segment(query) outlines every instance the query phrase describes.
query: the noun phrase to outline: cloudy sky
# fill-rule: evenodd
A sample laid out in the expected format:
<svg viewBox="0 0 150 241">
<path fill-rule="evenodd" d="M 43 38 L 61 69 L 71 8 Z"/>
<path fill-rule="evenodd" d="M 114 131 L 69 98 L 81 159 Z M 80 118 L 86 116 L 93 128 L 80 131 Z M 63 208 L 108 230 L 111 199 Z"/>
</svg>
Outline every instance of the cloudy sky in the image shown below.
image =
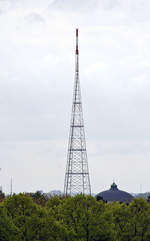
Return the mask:
<svg viewBox="0 0 150 241">
<path fill-rule="evenodd" d="M 120 189 L 131 192 L 150 191 L 150 177 L 149 173 L 150 165 L 150 32 L 150 0 L 41 0 L 0 0 L 0 165 L 2 169 L 0 173 L 0 183 L 6 193 L 10 193 L 10 179 L 13 178 L 13 191 L 18 192 L 42 190 L 46 192 L 53 190 L 63 190 L 71 109 L 72 95 L 74 77 L 75 27 L 79 27 L 80 69 L 80 76 L 88 157 L 92 191 L 96 193 L 109 188 L 114 178 Z"/>
</svg>

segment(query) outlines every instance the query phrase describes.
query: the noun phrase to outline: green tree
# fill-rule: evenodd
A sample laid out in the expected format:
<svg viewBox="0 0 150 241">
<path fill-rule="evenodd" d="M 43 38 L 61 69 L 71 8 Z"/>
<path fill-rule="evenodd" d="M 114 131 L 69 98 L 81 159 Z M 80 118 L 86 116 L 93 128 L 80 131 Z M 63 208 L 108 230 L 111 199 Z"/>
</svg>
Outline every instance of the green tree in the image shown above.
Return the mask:
<svg viewBox="0 0 150 241">
<path fill-rule="evenodd" d="M 34 193 L 30 193 L 30 195 L 32 198 L 33 202 L 36 202 L 34 203 L 38 204 L 42 206 L 45 206 L 47 202 L 48 199 L 46 195 L 44 195 L 41 191 L 37 191 Z"/>
<path fill-rule="evenodd" d="M 110 212 L 107 212 L 105 205 L 102 201 L 97 203 L 96 199 L 90 196 L 78 195 L 74 196 L 76 197 L 67 197 L 64 201 L 63 199 L 63 204 L 58 206 L 58 214 L 59 219 L 58 219 L 69 230 L 70 240 L 78 241 L 76 240 L 85 241 L 110 241 L 114 240 L 113 228 L 112 219 Z"/>
<path fill-rule="evenodd" d="M 7 213 L 12 219 L 15 225 L 17 226 L 21 233 L 21 241 L 42 241 L 40 240 L 47 241 L 55 241 L 53 240 L 61 241 L 66 240 L 67 230 L 63 227 L 64 226 L 57 221 L 56 221 L 54 217 L 44 208 L 34 203 L 33 202 L 31 197 L 21 194 L 17 195 L 13 195 L 13 196 L 8 198 L 4 201 L 4 205 L 7 211 Z"/>
<path fill-rule="evenodd" d="M 0 241 L 20 241 L 20 237 L 21 237 L 19 229 L 15 226 L 11 218 L 7 216 L 7 212 L 3 205 L 0 205 Z"/>
<path fill-rule="evenodd" d="M 133 199 L 133 200 L 128 206 L 125 204 L 114 203 L 110 205 L 110 209 L 112 210 L 113 214 L 115 227 L 117 240 L 120 241 L 149 241 L 150 239 L 150 204 L 144 199 L 140 198 L 138 199 Z"/>
<path fill-rule="evenodd" d="M 137 241 L 149 241 L 150 227 L 150 205 L 144 198 L 140 198 L 136 199 L 136 198 L 130 203 L 129 207 L 130 215 L 130 224 L 132 227 L 132 239 L 130 240 Z"/>
<path fill-rule="evenodd" d="M 109 204 L 108 204 L 110 209 L 113 214 L 114 221 L 115 227 L 116 237 L 117 241 L 130 241 L 131 239 L 132 233 L 132 229 L 130 221 L 131 218 L 130 213 L 128 206 L 124 203 L 121 204 L 117 202 Z"/>
<path fill-rule="evenodd" d="M 2 202 L 4 200 L 5 196 L 5 195 L 2 191 L 1 189 L 0 191 L 0 202 Z"/>
</svg>

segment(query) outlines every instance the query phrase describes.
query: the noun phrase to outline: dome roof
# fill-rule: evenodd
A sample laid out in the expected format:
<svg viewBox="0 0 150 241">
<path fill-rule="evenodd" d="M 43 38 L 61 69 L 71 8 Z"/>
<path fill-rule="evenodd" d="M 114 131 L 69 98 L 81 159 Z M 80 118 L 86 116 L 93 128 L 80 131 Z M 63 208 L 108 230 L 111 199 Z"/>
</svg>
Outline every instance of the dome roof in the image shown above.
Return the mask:
<svg viewBox="0 0 150 241">
<path fill-rule="evenodd" d="M 110 189 L 99 193 L 99 194 L 96 195 L 97 200 L 103 199 L 104 201 L 113 202 L 113 201 L 124 202 L 129 203 L 133 198 L 134 197 L 130 194 L 124 191 L 122 191 L 118 189 L 116 184 L 113 181 L 113 183 L 110 188 Z"/>
</svg>

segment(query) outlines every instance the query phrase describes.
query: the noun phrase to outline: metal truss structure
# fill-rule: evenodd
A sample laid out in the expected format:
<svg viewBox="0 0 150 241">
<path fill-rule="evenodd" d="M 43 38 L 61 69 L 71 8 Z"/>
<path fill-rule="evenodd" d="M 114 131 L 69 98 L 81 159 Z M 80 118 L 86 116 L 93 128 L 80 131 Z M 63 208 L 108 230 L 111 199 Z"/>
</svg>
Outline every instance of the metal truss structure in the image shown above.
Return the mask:
<svg viewBox="0 0 150 241">
<path fill-rule="evenodd" d="M 73 95 L 72 111 L 71 120 L 70 131 L 68 148 L 67 163 L 65 176 L 64 191 L 65 195 L 73 195 L 78 193 L 87 194 L 85 195 L 91 194 L 91 188 L 89 174 L 86 147 L 84 128 L 81 97 L 80 85 L 79 76 L 79 60 L 78 39 L 78 29 L 76 29 L 76 52 L 75 57 L 76 55 L 75 72 L 75 79 Z"/>
</svg>

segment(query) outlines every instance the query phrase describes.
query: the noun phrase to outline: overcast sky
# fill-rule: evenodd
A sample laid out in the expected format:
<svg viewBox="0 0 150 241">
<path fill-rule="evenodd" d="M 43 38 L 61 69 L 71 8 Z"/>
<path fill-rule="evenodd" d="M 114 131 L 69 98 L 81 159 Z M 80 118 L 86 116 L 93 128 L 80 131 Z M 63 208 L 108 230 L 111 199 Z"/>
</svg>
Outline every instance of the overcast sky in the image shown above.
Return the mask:
<svg viewBox="0 0 150 241">
<path fill-rule="evenodd" d="M 150 0 L 40 0 L 0 0 L 0 166 L 2 170 L 0 174 L 0 183 L 6 193 L 10 193 L 10 179 L 13 178 L 13 191 L 18 192 L 42 190 L 46 192 L 53 190 L 63 190 L 71 109 L 75 63 L 75 28 L 79 27 L 80 72 L 80 76 L 87 147 L 92 192 L 97 193 L 108 188 L 114 179 L 120 189 L 131 192 L 150 191 L 150 71 Z"/>
</svg>

